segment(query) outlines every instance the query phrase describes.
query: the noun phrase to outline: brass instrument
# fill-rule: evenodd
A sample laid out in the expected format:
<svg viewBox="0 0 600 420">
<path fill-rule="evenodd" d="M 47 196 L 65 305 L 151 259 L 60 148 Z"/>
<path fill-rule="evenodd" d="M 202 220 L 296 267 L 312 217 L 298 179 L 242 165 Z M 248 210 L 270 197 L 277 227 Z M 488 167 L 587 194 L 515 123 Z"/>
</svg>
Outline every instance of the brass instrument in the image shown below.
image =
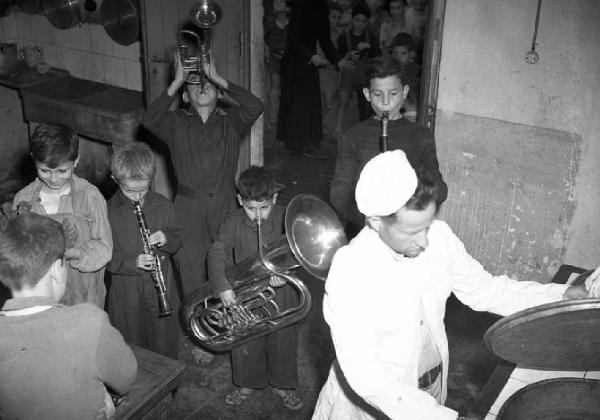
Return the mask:
<svg viewBox="0 0 600 420">
<path fill-rule="evenodd" d="M 310 194 L 302 194 L 293 198 L 286 208 L 285 221 L 286 234 L 269 245 L 263 244 L 260 218 L 257 222 L 258 255 L 245 260 L 227 270 L 226 275 L 236 295 L 237 305 L 227 308 L 211 292 L 209 282 L 186 298 L 183 307 L 184 321 L 198 343 L 209 350 L 216 352 L 225 351 L 259 337 L 278 330 L 301 320 L 307 315 L 311 307 L 311 295 L 306 285 L 290 272 L 301 266 L 314 277 L 325 280 L 335 252 L 347 242 L 344 230 L 335 212 L 322 200 Z M 287 309 L 279 308 L 274 299 L 277 291 L 269 285 L 271 276 L 282 277 L 294 290 L 298 297 L 296 305 Z"/>
<path fill-rule="evenodd" d="M 154 256 L 154 262 L 151 274 L 158 295 L 159 313 L 159 317 L 171 315 L 172 311 L 168 302 L 166 291 L 166 287 L 163 274 L 159 256 L 156 254 L 154 245 L 150 245 L 149 241 L 150 231 L 149 229 L 139 201 L 134 201 L 134 212 L 137 218 L 139 228 L 142 239 L 144 249 L 144 253 Z"/>
<path fill-rule="evenodd" d="M 381 134 L 379 138 L 379 148 L 381 153 L 388 151 L 388 132 L 389 112 L 383 112 L 380 119 L 381 123 Z"/>
<path fill-rule="evenodd" d="M 221 21 L 223 15 L 221 7 L 212 0 L 202 0 L 192 6 L 190 13 L 191 23 L 199 29 L 200 34 L 194 30 L 186 29 L 180 30 L 177 35 L 178 41 L 178 50 L 182 67 L 183 69 L 198 73 L 200 77 L 197 81 L 194 80 L 186 82 L 192 84 L 200 84 L 204 86 L 208 79 L 203 70 L 203 64 L 209 63 L 210 59 L 210 29 Z"/>
</svg>

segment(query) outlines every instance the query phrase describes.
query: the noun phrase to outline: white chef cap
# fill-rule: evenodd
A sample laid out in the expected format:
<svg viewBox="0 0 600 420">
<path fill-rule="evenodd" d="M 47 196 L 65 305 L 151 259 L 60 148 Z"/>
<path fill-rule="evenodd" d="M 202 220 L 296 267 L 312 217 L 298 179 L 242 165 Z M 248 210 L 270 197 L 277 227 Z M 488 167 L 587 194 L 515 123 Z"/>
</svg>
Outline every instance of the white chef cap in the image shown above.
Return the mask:
<svg viewBox="0 0 600 420">
<path fill-rule="evenodd" d="M 394 213 L 406 204 L 415 192 L 418 183 L 416 173 L 401 149 L 378 154 L 367 163 L 361 172 L 355 191 L 355 196 L 359 211 L 367 217 L 376 216 L 386 216 Z"/>
</svg>

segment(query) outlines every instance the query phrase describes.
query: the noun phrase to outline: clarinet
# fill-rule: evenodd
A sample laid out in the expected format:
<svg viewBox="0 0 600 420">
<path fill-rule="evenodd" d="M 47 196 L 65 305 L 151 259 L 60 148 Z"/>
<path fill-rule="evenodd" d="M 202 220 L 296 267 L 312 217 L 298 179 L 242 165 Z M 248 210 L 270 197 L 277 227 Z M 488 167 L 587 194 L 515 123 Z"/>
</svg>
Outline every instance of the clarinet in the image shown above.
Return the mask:
<svg viewBox="0 0 600 420">
<path fill-rule="evenodd" d="M 159 317 L 171 315 L 172 311 L 167 300 L 165 283 L 159 256 L 156 254 L 154 245 L 150 245 L 149 240 L 150 233 L 139 201 L 134 201 L 134 212 L 137 218 L 139 228 L 142 239 L 144 249 L 144 253 L 154 256 L 154 262 L 151 274 L 155 287 L 157 291 L 159 308 Z"/>
<path fill-rule="evenodd" d="M 383 112 L 381 116 L 381 134 L 379 138 L 379 148 L 380 153 L 388 151 L 388 130 L 389 112 Z"/>
</svg>

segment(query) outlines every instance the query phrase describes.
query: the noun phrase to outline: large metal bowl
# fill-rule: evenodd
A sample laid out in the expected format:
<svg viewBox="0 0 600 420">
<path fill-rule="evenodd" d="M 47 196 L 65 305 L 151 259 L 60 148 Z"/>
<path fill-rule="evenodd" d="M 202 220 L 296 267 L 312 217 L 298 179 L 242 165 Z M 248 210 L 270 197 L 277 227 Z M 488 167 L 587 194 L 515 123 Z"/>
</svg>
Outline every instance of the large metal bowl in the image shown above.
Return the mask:
<svg viewBox="0 0 600 420">
<path fill-rule="evenodd" d="M 510 397 L 502 407 L 496 419 L 498 420 L 600 420 L 600 380 L 577 378 L 554 378 L 534 383 L 522 388 Z"/>
</svg>

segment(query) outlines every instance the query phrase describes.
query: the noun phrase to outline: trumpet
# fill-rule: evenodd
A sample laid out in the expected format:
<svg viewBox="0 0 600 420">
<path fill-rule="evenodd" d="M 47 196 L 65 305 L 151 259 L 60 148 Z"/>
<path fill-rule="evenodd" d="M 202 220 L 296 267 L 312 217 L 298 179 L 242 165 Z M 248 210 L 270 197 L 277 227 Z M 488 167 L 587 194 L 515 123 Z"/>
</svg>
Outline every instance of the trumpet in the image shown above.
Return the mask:
<svg viewBox="0 0 600 420">
<path fill-rule="evenodd" d="M 167 299 L 166 287 L 159 256 L 156 253 L 153 245 L 150 245 L 149 240 L 150 232 L 147 225 L 145 217 L 142 211 L 141 205 L 138 201 L 134 201 L 134 212 L 137 218 L 139 228 L 142 239 L 144 249 L 144 253 L 154 256 L 154 261 L 151 273 L 152 279 L 157 290 L 159 309 L 159 317 L 171 315 L 172 310 Z"/>
<path fill-rule="evenodd" d="M 383 112 L 380 119 L 381 123 L 381 133 L 379 139 L 379 148 L 381 153 L 388 151 L 388 132 L 389 112 Z"/>
<path fill-rule="evenodd" d="M 237 304 L 226 308 L 218 298 L 213 296 L 208 282 L 187 297 L 183 307 L 183 317 L 188 328 L 198 343 L 209 350 L 217 352 L 227 350 L 300 321 L 309 313 L 311 306 L 311 294 L 307 287 L 292 271 L 302 266 L 311 274 L 320 279 L 325 280 L 335 252 L 347 242 L 344 230 L 335 212 L 322 200 L 312 195 L 304 194 L 292 198 L 286 209 L 285 220 L 286 234 L 270 244 L 263 245 L 261 219 L 257 220 L 258 255 L 251 257 L 228 269 L 226 274 L 236 295 Z M 283 278 L 293 289 L 298 297 L 296 304 L 288 308 L 281 308 L 275 303 L 276 290 L 268 284 L 272 275 Z"/>
<path fill-rule="evenodd" d="M 203 0 L 193 5 L 190 11 L 190 17 L 191 23 L 199 29 L 200 35 L 196 30 L 186 29 L 180 30 L 177 35 L 178 47 L 178 51 L 183 70 L 199 73 L 200 79 L 186 82 L 192 84 L 200 84 L 204 86 L 208 79 L 207 75 L 203 71 L 203 65 L 210 63 L 210 29 L 219 23 L 223 16 L 222 9 L 218 4 L 211 0 Z"/>
</svg>

